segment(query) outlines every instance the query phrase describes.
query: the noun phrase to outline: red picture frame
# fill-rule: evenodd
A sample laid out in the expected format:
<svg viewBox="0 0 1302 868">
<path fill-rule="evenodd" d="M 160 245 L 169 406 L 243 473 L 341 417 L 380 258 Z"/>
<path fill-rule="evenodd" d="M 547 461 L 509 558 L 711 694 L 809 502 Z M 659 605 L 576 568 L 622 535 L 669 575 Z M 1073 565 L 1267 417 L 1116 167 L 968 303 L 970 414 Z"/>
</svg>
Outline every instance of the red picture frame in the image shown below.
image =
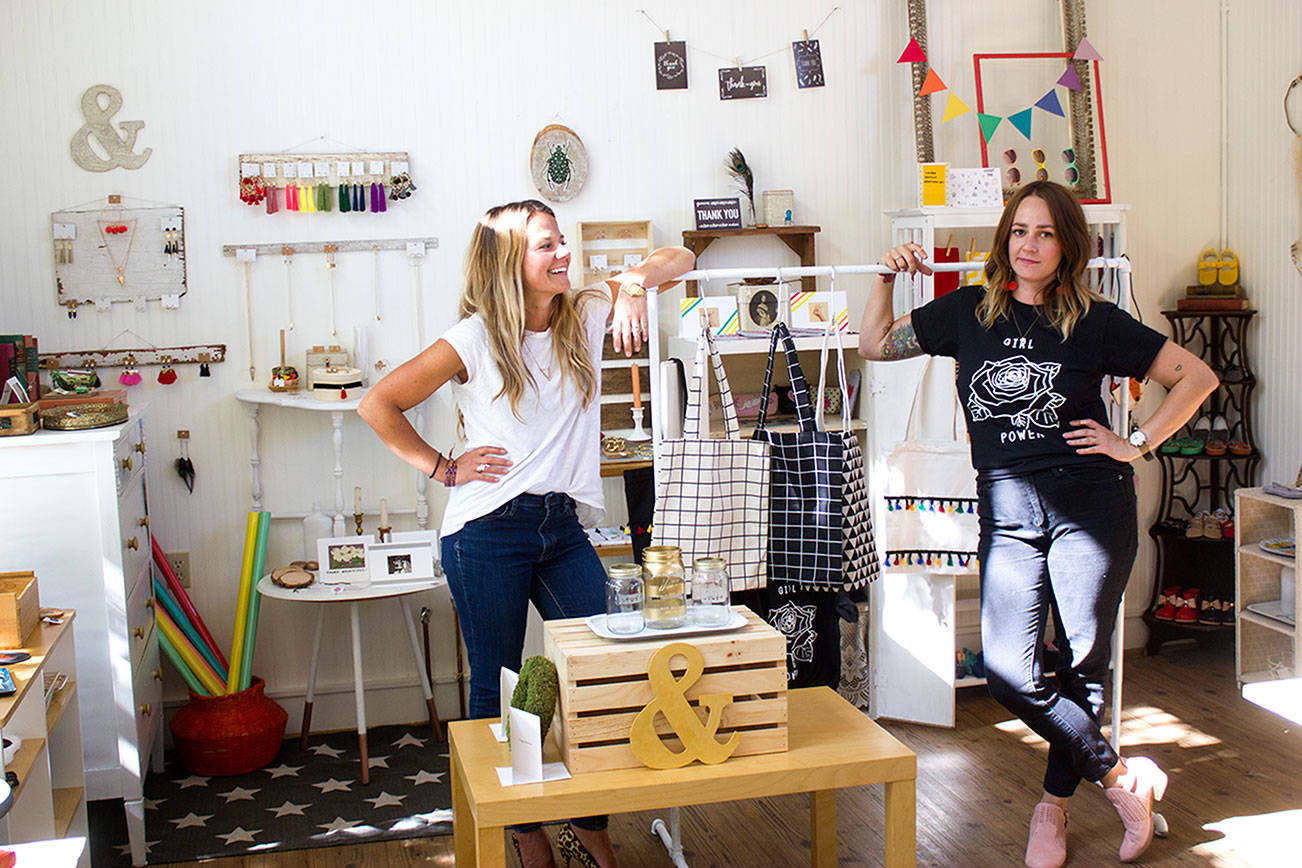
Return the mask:
<svg viewBox="0 0 1302 868">
<path fill-rule="evenodd" d="M 1112 202 L 1103 109 L 1103 101 L 1098 61 L 1092 61 L 1093 74 L 1090 78 L 1090 88 L 1093 105 L 1093 112 L 1097 117 L 1098 150 L 1096 156 L 1094 172 L 1095 192 L 1099 193 L 1099 181 L 1102 181 L 1101 194 L 1090 198 L 1080 198 L 1081 204 L 1106 204 Z M 1065 64 L 1073 58 L 1072 52 L 1024 52 L 1020 53 L 981 53 L 973 55 L 977 108 L 978 113 L 985 113 L 985 102 L 982 80 L 982 62 L 1021 59 L 1060 59 Z M 978 125 L 978 134 L 983 168 L 991 167 L 988 144 Z M 1069 116 L 1066 123 L 1072 124 Z"/>
</svg>

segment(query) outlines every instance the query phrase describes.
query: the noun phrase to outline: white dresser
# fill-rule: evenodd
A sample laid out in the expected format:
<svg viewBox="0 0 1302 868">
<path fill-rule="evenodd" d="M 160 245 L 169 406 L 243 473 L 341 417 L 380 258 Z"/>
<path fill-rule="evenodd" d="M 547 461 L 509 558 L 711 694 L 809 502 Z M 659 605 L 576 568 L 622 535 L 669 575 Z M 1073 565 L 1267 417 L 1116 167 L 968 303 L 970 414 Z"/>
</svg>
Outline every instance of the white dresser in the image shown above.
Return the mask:
<svg viewBox="0 0 1302 868">
<path fill-rule="evenodd" d="M 30 570 L 36 573 L 41 604 L 76 608 L 74 626 L 87 800 L 124 798 L 133 865 L 145 865 L 142 781 L 151 759 L 162 768 L 162 685 L 154 613 L 146 490 L 143 411 L 133 407 L 129 422 L 114 427 L 78 432 L 41 431 L 33 435 L 0 437 L 0 570 Z"/>
</svg>

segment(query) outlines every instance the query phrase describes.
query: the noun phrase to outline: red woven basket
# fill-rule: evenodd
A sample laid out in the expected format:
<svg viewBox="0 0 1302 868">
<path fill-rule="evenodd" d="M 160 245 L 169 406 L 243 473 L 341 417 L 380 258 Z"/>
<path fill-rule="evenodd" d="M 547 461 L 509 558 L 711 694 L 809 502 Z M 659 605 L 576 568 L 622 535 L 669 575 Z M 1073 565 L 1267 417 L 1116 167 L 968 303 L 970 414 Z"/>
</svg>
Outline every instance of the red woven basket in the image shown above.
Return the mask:
<svg viewBox="0 0 1302 868">
<path fill-rule="evenodd" d="M 190 702 L 174 716 L 170 725 L 176 748 L 186 769 L 195 775 L 222 776 L 243 774 L 266 766 L 276 757 L 284 737 L 288 716 L 286 711 L 263 694 L 264 680 L 254 676 L 250 687 L 238 693 L 204 698 L 190 691 Z"/>
</svg>

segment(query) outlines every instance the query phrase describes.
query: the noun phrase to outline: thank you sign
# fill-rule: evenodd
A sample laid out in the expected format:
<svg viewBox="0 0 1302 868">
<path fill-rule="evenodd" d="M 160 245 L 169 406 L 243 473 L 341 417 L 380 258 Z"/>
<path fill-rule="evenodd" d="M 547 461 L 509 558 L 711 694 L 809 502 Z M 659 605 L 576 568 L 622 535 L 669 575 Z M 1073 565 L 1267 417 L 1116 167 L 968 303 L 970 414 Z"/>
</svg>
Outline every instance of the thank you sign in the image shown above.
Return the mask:
<svg viewBox="0 0 1302 868">
<path fill-rule="evenodd" d="M 721 100 L 767 97 L 766 67 L 762 66 L 721 68 L 718 71 L 719 79 L 719 94 Z"/>
<path fill-rule="evenodd" d="M 742 228 L 740 203 L 738 196 L 730 198 L 694 199 L 696 230 L 733 229 Z"/>
</svg>

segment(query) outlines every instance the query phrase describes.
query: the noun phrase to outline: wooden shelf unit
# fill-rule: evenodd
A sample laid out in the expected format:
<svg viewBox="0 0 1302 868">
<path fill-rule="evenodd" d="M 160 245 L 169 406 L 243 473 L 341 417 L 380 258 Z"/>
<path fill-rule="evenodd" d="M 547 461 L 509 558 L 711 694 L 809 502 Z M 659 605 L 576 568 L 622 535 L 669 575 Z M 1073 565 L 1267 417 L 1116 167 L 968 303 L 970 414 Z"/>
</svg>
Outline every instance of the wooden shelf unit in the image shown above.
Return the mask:
<svg viewBox="0 0 1302 868">
<path fill-rule="evenodd" d="M 66 616 L 60 624 L 39 623 L 22 650 L 32 655 L 28 660 L 8 666 L 17 689 L 13 695 L 0 699 L 0 730 L 6 737 L 22 739 L 12 759 L 3 769 L 18 775 L 10 810 L 0 821 L 0 844 L 15 844 L 88 834 L 78 693 L 75 672 L 74 611 L 64 610 Z M 47 699 L 45 687 L 46 672 L 67 675 L 67 681 Z M 89 850 L 83 851 L 79 865 L 89 867 Z"/>
<path fill-rule="evenodd" d="M 644 260 L 654 249 L 653 225 L 651 220 L 623 220 L 619 221 L 581 221 L 577 223 L 574 243 L 579 275 L 578 286 L 586 287 L 611 277 Z M 593 255 L 604 256 L 608 259 L 605 267 L 591 268 L 590 260 Z M 636 257 L 635 262 L 627 257 Z"/>
<path fill-rule="evenodd" d="M 799 257 L 801 267 L 816 266 L 815 237 L 820 230 L 820 226 L 808 225 L 784 225 L 780 226 L 747 227 L 738 229 L 686 230 L 682 232 L 683 245 L 693 252 L 698 258 L 714 241 L 723 238 L 772 236 L 781 241 Z M 816 277 L 802 277 L 802 291 L 814 291 L 816 287 Z M 693 297 L 699 294 L 697 281 L 687 281 L 686 294 Z"/>
<path fill-rule="evenodd" d="M 1261 540 L 1284 537 L 1297 538 L 1302 526 L 1302 500 L 1291 500 L 1266 494 L 1259 487 L 1236 491 L 1235 588 L 1235 647 L 1236 677 L 1246 697 L 1252 699 L 1249 686 L 1257 682 L 1293 680 L 1295 698 L 1302 695 L 1302 683 L 1298 670 L 1302 639 L 1298 625 L 1296 560 L 1262 550 L 1258 545 Z M 1280 600 L 1290 567 L 1295 599 L 1292 624 L 1248 610 L 1249 605 Z"/>
</svg>

